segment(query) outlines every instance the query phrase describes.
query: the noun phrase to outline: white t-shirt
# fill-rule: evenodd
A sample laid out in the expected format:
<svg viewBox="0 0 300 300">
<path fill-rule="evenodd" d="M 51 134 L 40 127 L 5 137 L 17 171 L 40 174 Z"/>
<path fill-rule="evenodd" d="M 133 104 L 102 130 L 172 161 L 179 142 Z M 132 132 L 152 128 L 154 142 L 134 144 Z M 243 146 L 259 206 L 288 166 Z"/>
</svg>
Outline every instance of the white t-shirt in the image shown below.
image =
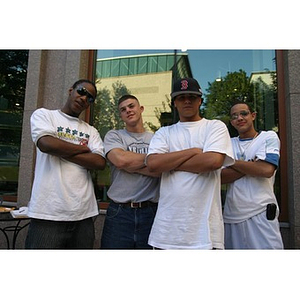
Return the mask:
<svg viewBox="0 0 300 300">
<path fill-rule="evenodd" d="M 217 170 L 210 172 L 197 174 L 189 172 L 177 171 L 166 172 L 162 174 L 158 208 L 152 229 L 149 238 L 149 244 L 155 247 L 165 249 L 199 249 L 224 248 L 224 232 L 221 203 L 220 186 L 221 188 L 220 169 Z M 217 120 L 208 120 L 203 118 L 199 121 L 193 122 L 179 122 L 174 125 L 160 128 L 155 134 L 150 143 L 148 155 L 155 153 L 164 153 L 177 151 L 195 147 L 201 148 L 205 152 L 211 151 L 226 154 L 224 165 L 227 166 L 234 163 L 232 148 L 228 131 L 224 123 Z"/>
<path fill-rule="evenodd" d="M 29 217 L 57 221 L 73 221 L 80 220 L 97 215 L 98 211 L 92 179 L 89 171 L 83 167 L 58 157 L 41 152 L 37 147 L 35 175 L 28 212 Z M 105 157 L 103 143 L 97 130 L 85 122 L 77 118 L 65 114 L 60 110 L 50 110 L 43 108 L 36 110 L 31 117 L 31 129 L 32 139 L 35 144 L 43 136 L 48 135 L 59 138 L 65 141 L 76 144 L 87 144 L 91 151 Z"/>
<path fill-rule="evenodd" d="M 276 198 L 273 189 L 275 178 L 275 171 L 273 177 L 269 178 L 245 176 L 228 185 L 224 209 L 224 223 L 237 223 L 242 222 L 266 210 L 267 204 L 272 203 L 277 204 Z M 273 131 L 263 131 L 254 139 L 241 140 L 237 137 L 231 139 L 233 147 L 235 159 L 241 159 L 242 155 L 244 160 L 249 161 L 261 160 L 269 162 L 278 167 L 280 153 L 280 142 L 277 134 Z"/>
</svg>

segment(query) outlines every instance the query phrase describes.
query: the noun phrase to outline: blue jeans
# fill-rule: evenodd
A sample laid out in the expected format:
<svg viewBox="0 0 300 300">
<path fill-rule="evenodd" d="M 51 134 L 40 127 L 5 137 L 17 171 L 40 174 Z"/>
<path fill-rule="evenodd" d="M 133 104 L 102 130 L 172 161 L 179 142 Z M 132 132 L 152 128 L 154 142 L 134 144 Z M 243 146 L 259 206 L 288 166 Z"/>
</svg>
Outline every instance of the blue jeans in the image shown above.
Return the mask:
<svg viewBox="0 0 300 300">
<path fill-rule="evenodd" d="M 53 221 L 37 219 L 31 219 L 25 244 L 25 249 L 92 249 L 94 244 L 94 240 L 95 236 L 94 231 L 94 223 L 92 218 L 82 220 L 78 221 Z"/>
<path fill-rule="evenodd" d="M 104 226 L 102 234 L 101 245 L 101 249 L 152 249 L 148 243 L 148 239 L 157 209 L 157 206 L 153 206 L 138 208 L 122 207 L 121 205 L 111 202 L 107 210 Z"/>
</svg>

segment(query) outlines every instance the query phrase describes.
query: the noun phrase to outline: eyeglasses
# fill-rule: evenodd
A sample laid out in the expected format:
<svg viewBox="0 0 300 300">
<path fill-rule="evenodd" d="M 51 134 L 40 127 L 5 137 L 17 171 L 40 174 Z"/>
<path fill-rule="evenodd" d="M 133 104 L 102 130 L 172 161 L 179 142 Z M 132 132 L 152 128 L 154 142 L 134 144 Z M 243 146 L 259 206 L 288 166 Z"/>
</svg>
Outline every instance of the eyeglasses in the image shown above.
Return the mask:
<svg viewBox="0 0 300 300">
<path fill-rule="evenodd" d="M 233 113 L 231 116 L 231 120 L 235 120 L 239 118 L 239 116 L 245 117 L 249 115 L 250 113 L 250 111 L 248 110 L 243 110 L 238 113 Z"/>
<path fill-rule="evenodd" d="M 80 88 L 79 86 L 77 90 L 76 90 L 79 95 L 82 96 L 87 96 L 87 99 L 89 103 L 93 103 L 95 100 L 95 98 L 89 93 L 85 87 L 80 86 Z"/>
</svg>

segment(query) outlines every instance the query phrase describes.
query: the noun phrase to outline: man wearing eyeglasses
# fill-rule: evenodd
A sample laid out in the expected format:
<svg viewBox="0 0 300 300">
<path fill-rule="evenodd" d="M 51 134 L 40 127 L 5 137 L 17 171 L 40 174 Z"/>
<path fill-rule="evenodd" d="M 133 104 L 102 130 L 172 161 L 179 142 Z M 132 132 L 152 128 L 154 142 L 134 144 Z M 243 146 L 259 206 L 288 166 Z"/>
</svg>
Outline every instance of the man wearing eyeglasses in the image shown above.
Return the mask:
<svg viewBox="0 0 300 300">
<path fill-rule="evenodd" d="M 228 131 L 225 124 L 218 120 L 208 120 L 200 116 L 200 106 L 202 102 L 202 92 L 197 81 L 192 78 L 183 78 L 174 83 L 171 96 L 179 115 L 180 121 L 173 125 L 160 128 L 155 134 L 150 144 L 146 162 L 150 170 L 162 173 L 158 209 L 149 238 L 149 244 L 155 248 L 164 249 L 224 249 L 224 228 L 222 214 L 220 189 L 221 185 L 221 167 L 233 164 L 233 154 Z"/>
<path fill-rule="evenodd" d="M 79 118 L 80 114 L 94 102 L 97 92 L 95 84 L 89 80 L 84 79 L 76 81 L 68 91 L 68 98 L 62 109 L 50 110 L 43 108 L 38 109 L 31 115 L 31 131 L 32 139 L 36 146 L 36 161 L 35 174 L 30 201 L 28 207 L 28 215 L 31 219 L 25 246 L 28 249 L 93 249 L 94 237 L 94 225 L 92 217 L 98 215 L 98 209 L 95 197 L 93 184 L 89 170 L 94 169 L 104 169 L 106 163 L 103 142 L 97 130 Z"/>
<path fill-rule="evenodd" d="M 279 211 L 275 195 L 273 191 L 273 186 L 275 179 L 275 174 L 279 164 L 280 141 L 277 135 L 274 131 L 265 131 L 257 132 L 254 127 L 254 121 L 257 115 L 248 104 L 244 102 L 238 102 L 233 104 L 230 111 L 231 117 L 231 124 L 237 131 L 240 136 L 231 138 L 236 161 L 235 164 L 222 170 L 222 183 L 228 184 L 228 188 L 224 208 L 225 236 L 225 249 L 282 249 L 283 245 L 279 227 L 278 218 Z"/>
</svg>

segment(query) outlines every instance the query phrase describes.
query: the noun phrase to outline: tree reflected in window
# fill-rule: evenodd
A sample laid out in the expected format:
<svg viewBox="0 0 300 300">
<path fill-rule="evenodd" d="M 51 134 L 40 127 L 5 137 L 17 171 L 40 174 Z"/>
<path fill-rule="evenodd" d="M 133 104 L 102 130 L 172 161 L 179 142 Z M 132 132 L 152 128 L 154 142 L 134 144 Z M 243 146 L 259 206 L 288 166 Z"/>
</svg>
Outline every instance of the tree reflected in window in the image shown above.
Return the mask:
<svg viewBox="0 0 300 300">
<path fill-rule="evenodd" d="M 1 50 L 0 53 L 0 194 L 3 195 L 5 201 L 5 195 L 17 195 L 19 160 L 22 127 L 24 104 L 26 83 L 28 59 L 28 50 Z"/>
</svg>

